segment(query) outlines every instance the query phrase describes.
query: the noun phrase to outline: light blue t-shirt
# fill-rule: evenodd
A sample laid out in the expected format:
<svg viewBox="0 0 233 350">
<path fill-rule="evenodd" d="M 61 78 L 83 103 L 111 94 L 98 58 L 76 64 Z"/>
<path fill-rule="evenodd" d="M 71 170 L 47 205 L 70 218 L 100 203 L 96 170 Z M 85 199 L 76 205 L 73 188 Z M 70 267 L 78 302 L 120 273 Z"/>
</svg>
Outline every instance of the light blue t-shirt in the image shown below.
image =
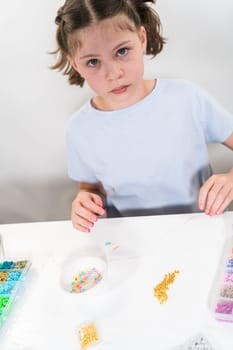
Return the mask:
<svg viewBox="0 0 233 350">
<path fill-rule="evenodd" d="M 68 171 L 71 178 L 80 182 L 96 183 L 100 181 L 106 190 L 108 204 L 114 206 L 123 216 L 151 214 L 160 214 L 198 211 L 197 203 L 199 190 L 202 185 L 211 174 L 207 148 L 207 143 L 222 143 L 233 133 L 233 116 L 216 103 L 207 93 L 193 83 L 181 80 L 158 79 L 155 87 L 151 93 L 134 105 L 124 109 L 113 111 L 100 111 L 95 109 L 89 101 L 78 111 L 73 116 L 67 126 Z"/>
</svg>

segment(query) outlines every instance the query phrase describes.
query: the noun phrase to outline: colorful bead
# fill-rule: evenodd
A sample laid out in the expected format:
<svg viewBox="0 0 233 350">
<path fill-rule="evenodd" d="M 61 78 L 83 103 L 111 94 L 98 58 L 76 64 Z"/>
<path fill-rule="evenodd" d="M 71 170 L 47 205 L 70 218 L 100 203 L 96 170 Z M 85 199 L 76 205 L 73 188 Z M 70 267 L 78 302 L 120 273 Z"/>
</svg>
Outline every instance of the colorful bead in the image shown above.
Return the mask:
<svg viewBox="0 0 233 350">
<path fill-rule="evenodd" d="M 17 261 L 15 264 L 14 268 L 17 269 L 24 269 L 26 266 L 28 262 L 27 260 L 20 260 L 22 261 Z"/>
<path fill-rule="evenodd" d="M 20 276 L 21 276 L 21 272 L 19 271 L 12 271 L 9 273 L 8 280 L 12 280 L 16 281 L 19 280 Z"/>
<path fill-rule="evenodd" d="M 6 307 L 9 301 L 9 297 L 6 297 L 0 296 L 0 309 L 2 309 Z"/>
<path fill-rule="evenodd" d="M 226 273 L 224 277 L 224 282 L 232 282 L 233 284 L 233 273 Z"/>
<path fill-rule="evenodd" d="M 6 294 L 10 294 L 12 290 L 13 290 L 15 286 L 15 282 L 13 281 L 14 282 L 9 282 L 1 283 L 0 286 L 0 295 Z"/>
<path fill-rule="evenodd" d="M 86 291 L 92 288 L 102 280 L 102 274 L 94 267 L 95 268 L 86 269 L 79 271 L 74 277 L 71 283 L 71 290 L 70 288 L 71 293 L 81 293 Z"/>
<path fill-rule="evenodd" d="M 12 269 L 14 267 L 15 263 L 12 261 L 5 261 L 1 263 L 0 264 L 0 269 L 4 269 L 2 270 L 7 269 Z"/>
<path fill-rule="evenodd" d="M 9 275 L 9 272 L 2 272 L 1 270 L 0 275 L 0 282 L 2 282 L 6 281 Z"/>
<path fill-rule="evenodd" d="M 229 298 L 233 299 L 233 285 L 226 285 L 221 289 L 220 294 L 220 296 L 223 297 Z"/>
<path fill-rule="evenodd" d="M 227 267 L 229 267 L 229 268 L 233 267 L 233 259 L 229 259 L 227 263 Z"/>
<path fill-rule="evenodd" d="M 105 246 L 109 248 L 111 250 L 115 250 L 119 248 L 119 246 L 111 242 L 105 242 Z"/>
<path fill-rule="evenodd" d="M 222 301 L 224 302 L 219 302 L 216 307 L 215 312 L 225 314 L 232 314 L 233 308 L 233 302 Z"/>
</svg>

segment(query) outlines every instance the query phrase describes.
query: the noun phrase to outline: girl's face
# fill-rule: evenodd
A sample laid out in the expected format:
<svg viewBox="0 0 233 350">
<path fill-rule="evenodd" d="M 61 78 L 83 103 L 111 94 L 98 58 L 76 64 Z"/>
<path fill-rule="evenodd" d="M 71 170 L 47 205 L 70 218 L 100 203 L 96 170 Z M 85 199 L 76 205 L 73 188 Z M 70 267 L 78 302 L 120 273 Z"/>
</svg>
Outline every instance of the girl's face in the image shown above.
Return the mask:
<svg viewBox="0 0 233 350">
<path fill-rule="evenodd" d="M 146 33 L 144 27 L 141 27 L 139 31 L 132 32 L 126 29 L 119 29 L 114 23 L 114 19 L 108 19 L 78 31 L 78 38 L 79 46 L 74 55 L 70 58 L 70 62 L 75 70 L 85 79 L 90 87 L 97 95 L 93 101 L 94 105 L 99 109 L 104 110 L 113 110 L 127 107 L 137 102 L 145 96 L 145 85 L 143 81 L 144 65 L 143 55 L 146 48 Z"/>
</svg>

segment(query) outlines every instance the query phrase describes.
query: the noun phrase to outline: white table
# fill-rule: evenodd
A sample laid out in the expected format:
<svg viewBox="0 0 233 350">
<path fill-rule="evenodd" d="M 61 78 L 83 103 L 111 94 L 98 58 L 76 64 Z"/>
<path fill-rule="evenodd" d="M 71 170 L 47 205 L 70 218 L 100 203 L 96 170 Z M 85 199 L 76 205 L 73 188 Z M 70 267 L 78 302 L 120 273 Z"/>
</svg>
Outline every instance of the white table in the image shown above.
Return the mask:
<svg viewBox="0 0 233 350">
<path fill-rule="evenodd" d="M 201 330 L 216 349 L 233 350 L 233 325 L 216 321 L 209 309 L 209 300 L 214 278 L 226 237 L 230 233 L 233 220 L 233 211 L 217 217 L 209 217 L 204 214 L 175 215 L 111 219 L 100 219 L 91 234 L 84 234 L 73 229 L 70 221 L 0 225 L 0 231 L 4 241 L 6 257 L 21 257 L 30 259 L 32 263 L 26 290 L 22 293 L 22 301 L 18 301 L 0 335 L 0 349 L 5 350 L 76 350 L 80 348 L 77 332 L 79 326 L 86 320 L 94 321 L 99 331 L 102 342 L 97 348 L 102 350 L 137 349 L 150 349 L 163 350 L 174 349 Z M 99 295 L 80 295 L 68 293 L 61 287 L 60 276 L 64 260 L 73 253 L 87 252 L 91 250 L 107 254 L 108 268 L 108 276 Z M 174 284 L 170 286 L 168 293 L 169 297 L 168 301 L 161 305 L 153 295 L 153 289 L 163 278 L 165 274 L 175 270 L 181 271 Z M 106 252 L 105 241 L 110 241 L 119 246 L 118 250 Z"/>
</svg>

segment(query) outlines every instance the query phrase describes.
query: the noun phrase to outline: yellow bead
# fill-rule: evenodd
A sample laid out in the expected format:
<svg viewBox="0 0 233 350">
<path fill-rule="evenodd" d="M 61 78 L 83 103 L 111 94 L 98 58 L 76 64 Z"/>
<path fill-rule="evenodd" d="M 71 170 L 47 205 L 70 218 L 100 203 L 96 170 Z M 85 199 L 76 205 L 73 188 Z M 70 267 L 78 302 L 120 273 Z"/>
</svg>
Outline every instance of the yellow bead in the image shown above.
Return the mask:
<svg viewBox="0 0 233 350">
<path fill-rule="evenodd" d="M 162 282 L 159 283 L 154 289 L 154 296 L 158 299 L 161 304 L 168 300 L 168 296 L 166 292 L 167 292 L 168 288 L 169 285 L 174 283 L 176 275 L 180 272 L 177 270 L 176 270 L 172 273 L 170 273 L 166 274 Z"/>
<path fill-rule="evenodd" d="M 99 337 L 95 326 L 94 323 L 91 323 L 91 324 L 84 326 L 83 326 L 79 329 L 79 333 L 81 349 L 85 349 L 90 345 L 94 343 L 99 341 Z"/>
</svg>

